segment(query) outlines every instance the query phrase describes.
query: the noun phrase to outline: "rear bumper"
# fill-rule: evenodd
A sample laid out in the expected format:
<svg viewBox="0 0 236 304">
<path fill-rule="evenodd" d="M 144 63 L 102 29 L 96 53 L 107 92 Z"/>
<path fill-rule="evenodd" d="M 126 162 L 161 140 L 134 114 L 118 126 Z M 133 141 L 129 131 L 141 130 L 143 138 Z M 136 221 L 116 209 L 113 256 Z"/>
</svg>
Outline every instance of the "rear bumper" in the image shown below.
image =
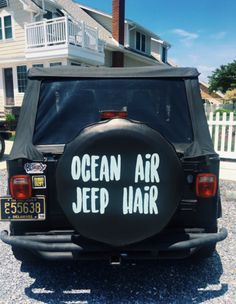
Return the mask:
<svg viewBox="0 0 236 304">
<path fill-rule="evenodd" d="M 54 233 L 18 236 L 10 236 L 7 231 L 2 231 L 0 237 L 3 242 L 12 246 L 19 247 L 33 251 L 43 258 L 50 259 L 64 259 L 68 260 L 85 259 L 104 259 L 114 257 L 125 259 L 135 259 L 139 258 L 144 259 L 153 258 L 182 258 L 187 257 L 200 248 L 204 246 L 211 245 L 223 240 L 227 237 L 227 231 L 225 228 L 221 228 L 218 233 L 181 233 L 173 235 L 167 235 L 158 240 L 148 240 L 135 244 L 119 248 L 115 248 L 107 245 L 94 242 L 87 242 L 76 235 L 70 233 L 64 234 Z"/>
</svg>

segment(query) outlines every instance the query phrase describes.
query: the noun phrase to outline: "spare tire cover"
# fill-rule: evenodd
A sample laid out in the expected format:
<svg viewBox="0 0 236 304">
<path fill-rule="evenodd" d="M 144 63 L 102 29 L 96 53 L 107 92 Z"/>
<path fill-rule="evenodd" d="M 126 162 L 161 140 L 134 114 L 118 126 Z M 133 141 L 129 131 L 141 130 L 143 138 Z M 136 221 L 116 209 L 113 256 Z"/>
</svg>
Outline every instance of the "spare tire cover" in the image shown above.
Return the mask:
<svg viewBox="0 0 236 304">
<path fill-rule="evenodd" d="M 141 241 L 158 233 L 166 226 L 175 212 L 182 195 L 183 183 L 183 171 L 179 160 L 173 147 L 156 131 L 144 124 L 122 119 L 114 119 L 93 125 L 84 129 L 75 139 L 66 146 L 64 153 L 59 161 L 56 174 L 57 190 L 58 199 L 63 210 L 68 219 L 78 233 L 85 237 L 114 246 L 122 246 Z"/>
</svg>

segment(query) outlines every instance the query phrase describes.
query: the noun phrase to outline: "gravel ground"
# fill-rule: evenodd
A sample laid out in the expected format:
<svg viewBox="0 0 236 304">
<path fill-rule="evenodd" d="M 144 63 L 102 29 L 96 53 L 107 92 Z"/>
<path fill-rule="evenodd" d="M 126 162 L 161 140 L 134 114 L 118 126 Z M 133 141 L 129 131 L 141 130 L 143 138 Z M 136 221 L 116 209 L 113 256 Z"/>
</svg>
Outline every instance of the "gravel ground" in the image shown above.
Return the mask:
<svg viewBox="0 0 236 304">
<path fill-rule="evenodd" d="M 228 228 L 229 236 L 225 241 L 218 244 L 217 251 L 214 256 L 198 264 L 188 261 L 162 261 L 153 263 L 147 262 L 141 262 L 136 265 L 129 264 L 118 267 L 112 267 L 102 262 L 82 263 L 50 263 L 43 261 L 35 264 L 27 263 L 22 264 L 13 258 L 10 247 L 0 241 L 0 304 L 15 303 L 19 304 L 34 303 L 152 303 L 236 303 L 236 230 L 235 226 L 236 212 L 236 199 L 233 200 L 232 196 L 228 194 L 230 190 L 236 190 L 236 182 L 221 181 L 221 188 L 224 217 L 219 224 Z M 0 170 L 0 195 L 6 194 L 6 171 Z M 0 223 L 0 230 L 8 228 L 8 224 Z"/>
</svg>

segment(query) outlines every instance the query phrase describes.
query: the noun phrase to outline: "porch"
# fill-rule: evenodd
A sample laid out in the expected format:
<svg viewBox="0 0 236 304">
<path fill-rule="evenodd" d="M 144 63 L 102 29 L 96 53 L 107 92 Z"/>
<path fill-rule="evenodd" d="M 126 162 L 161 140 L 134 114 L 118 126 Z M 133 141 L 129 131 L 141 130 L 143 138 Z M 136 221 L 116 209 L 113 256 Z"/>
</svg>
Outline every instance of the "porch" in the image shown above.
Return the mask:
<svg viewBox="0 0 236 304">
<path fill-rule="evenodd" d="M 28 59 L 52 57 L 57 57 L 66 56 L 73 59 L 79 59 L 89 64 L 96 65 L 104 65 L 104 45 L 103 41 L 99 39 L 98 29 L 87 25 L 83 22 L 73 22 L 66 17 L 57 18 L 31 23 L 25 25 L 26 47 L 26 58 Z"/>
</svg>

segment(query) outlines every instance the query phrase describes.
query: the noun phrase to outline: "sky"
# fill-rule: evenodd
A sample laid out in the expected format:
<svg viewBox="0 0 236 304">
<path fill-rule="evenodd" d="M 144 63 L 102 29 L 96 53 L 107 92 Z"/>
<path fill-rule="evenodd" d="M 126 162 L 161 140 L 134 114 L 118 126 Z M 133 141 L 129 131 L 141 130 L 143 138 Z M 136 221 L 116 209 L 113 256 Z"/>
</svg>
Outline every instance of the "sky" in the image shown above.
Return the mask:
<svg viewBox="0 0 236 304">
<path fill-rule="evenodd" d="M 236 59 L 236 0 L 168 0 L 147 0 L 143 1 L 139 0 L 126 0 L 126 18 L 135 21 L 160 36 L 163 40 L 168 41 L 171 45 L 168 55 L 170 59 L 180 66 L 186 66 L 197 67 L 201 75 L 201 79 L 207 83 L 208 77 L 217 68 L 221 65 L 229 63 Z M 78 0 L 77 2 L 103 11 L 111 14 L 112 0 Z"/>
</svg>

